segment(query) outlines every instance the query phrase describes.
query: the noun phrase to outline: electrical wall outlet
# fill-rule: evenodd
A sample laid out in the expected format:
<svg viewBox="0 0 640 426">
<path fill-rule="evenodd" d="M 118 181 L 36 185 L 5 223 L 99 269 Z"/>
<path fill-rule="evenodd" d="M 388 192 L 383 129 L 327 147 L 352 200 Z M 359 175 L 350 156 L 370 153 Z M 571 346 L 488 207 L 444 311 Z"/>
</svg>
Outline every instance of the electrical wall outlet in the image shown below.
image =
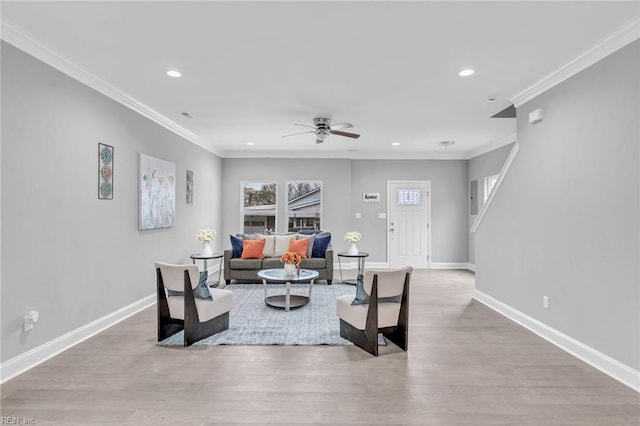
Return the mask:
<svg viewBox="0 0 640 426">
<path fill-rule="evenodd" d="M 547 309 L 549 308 L 549 300 L 548 296 L 543 296 L 543 306 L 546 310 Z"/>
</svg>

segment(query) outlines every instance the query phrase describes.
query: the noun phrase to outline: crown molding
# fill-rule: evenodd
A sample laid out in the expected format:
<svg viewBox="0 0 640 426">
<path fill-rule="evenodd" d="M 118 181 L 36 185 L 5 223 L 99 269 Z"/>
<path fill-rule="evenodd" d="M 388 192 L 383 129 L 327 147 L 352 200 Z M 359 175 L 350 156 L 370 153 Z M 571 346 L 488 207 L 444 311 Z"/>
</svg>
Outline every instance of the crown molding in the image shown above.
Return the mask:
<svg viewBox="0 0 640 426">
<path fill-rule="evenodd" d="M 318 151 L 314 150 L 304 151 L 277 151 L 257 150 L 253 151 L 245 150 L 229 150 L 221 152 L 221 158 L 267 158 L 290 159 L 340 159 L 363 160 L 467 160 L 468 156 L 464 153 L 446 152 L 408 152 L 394 153 L 384 152 L 348 151 L 344 152 Z"/>
<path fill-rule="evenodd" d="M 640 38 L 640 17 L 636 17 L 623 25 L 611 34 L 598 42 L 592 47 L 558 69 L 522 91 L 513 96 L 510 100 L 516 108 L 576 74 L 630 43 Z"/>
<path fill-rule="evenodd" d="M 484 145 L 474 150 L 467 152 L 466 159 L 472 159 L 479 156 L 497 149 L 509 144 L 517 141 L 517 136 L 515 132 L 511 134 L 495 140 Z"/>
<path fill-rule="evenodd" d="M 210 147 L 205 140 L 119 89 L 108 83 L 60 55 L 24 29 L 3 17 L 2 24 L 1 39 L 41 61 L 106 96 L 160 125 L 183 138 L 218 156 L 221 154 Z"/>
</svg>

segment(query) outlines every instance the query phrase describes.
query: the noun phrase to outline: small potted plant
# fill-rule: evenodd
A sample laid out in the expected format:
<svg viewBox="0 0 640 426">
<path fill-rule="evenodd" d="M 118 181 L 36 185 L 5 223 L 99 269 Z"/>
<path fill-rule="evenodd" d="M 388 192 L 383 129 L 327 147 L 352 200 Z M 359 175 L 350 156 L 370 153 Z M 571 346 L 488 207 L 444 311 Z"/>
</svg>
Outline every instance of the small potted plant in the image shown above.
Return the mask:
<svg viewBox="0 0 640 426">
<path fill-rule="evenodd" d="M 344 237 L 345 241 L 349 243 L 349 247 L 348 252 L 349 255 L 357 255 L 358 253 L 358 249 L 356 245 L 356 243 L 360 241 L 362 237 L 361 233 L 360 233 L 356 231 L 351 231 L 346 233 Z"/>
<path fill-rule="evenodd" d="M 284 253 L 281 258 L 281 262 L 283 262 L 286 275 L 292 275 L 299 266 L 302 260 L 302 258 L 299 254 L 294 252 L 289 251 Z"/>
<path fill-rule="evenodd" d="M 216 231 L 206 228 L 208 229 L 202 229 L 198 231 L 197 237 L 203 244 L 201 255 L 204 256 L 212 256 L 213 250 L 211 246 L 211 242 L 215 239 L 216 235 Z"/>
</svg>

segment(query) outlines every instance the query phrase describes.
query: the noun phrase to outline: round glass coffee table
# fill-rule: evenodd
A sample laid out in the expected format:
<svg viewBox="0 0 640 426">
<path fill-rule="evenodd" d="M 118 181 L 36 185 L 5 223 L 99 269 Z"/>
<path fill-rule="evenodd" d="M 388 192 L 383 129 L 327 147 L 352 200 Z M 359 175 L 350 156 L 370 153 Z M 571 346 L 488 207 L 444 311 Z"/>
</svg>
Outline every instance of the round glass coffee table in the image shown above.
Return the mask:
<svg viewBox="0 0 640 426">
<path fill-rule="evenodd" d="M 259 271 L 258 276 L 262 278 L 265 298 L 265 303 L 269 306 L 282 309 L 286 311 L 304 306 L 309 303 L 314 281 L 320 274 L 314 270 L 299 270 L 292 274 L 286 274 L 284 268 L 268 269 Z M 309 290 L 307 296 L 301 295 L 290 295 L 290 289 L 291 283 L 303 282 L 301 281 L 310 281 Z M 285 294 L 267 295 L 267 282 L 276 283 L 285 283 Z"/>
</svg>

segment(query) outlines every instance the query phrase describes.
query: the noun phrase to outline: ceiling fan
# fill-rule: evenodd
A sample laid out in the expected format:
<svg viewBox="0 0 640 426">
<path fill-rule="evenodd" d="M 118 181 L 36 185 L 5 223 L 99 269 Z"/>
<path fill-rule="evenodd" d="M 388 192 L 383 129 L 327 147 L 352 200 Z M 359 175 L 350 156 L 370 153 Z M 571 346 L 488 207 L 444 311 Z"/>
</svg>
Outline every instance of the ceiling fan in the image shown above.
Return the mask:
<svg viewBox="0 0 640 426">
<path fill-rule="evenodd" d="M 327 137 L 331 134 L 357 139 L 361 136 L 358 134 L 341 131 L 338 129 L 344 129 L 353 127 L 352 123 L 345 122 L 332 125 L 330 123 L 330 118 L 322 117 L 313 118 L 314 126 L 303 124 L 294 124 L 294 125 L 312 128 L 313 130 L 286 135 L 282 136 L 287 137 L 297 135 L 314 133 L 316 137 L 316 143 L 323 143 Z"/>
</svg>

